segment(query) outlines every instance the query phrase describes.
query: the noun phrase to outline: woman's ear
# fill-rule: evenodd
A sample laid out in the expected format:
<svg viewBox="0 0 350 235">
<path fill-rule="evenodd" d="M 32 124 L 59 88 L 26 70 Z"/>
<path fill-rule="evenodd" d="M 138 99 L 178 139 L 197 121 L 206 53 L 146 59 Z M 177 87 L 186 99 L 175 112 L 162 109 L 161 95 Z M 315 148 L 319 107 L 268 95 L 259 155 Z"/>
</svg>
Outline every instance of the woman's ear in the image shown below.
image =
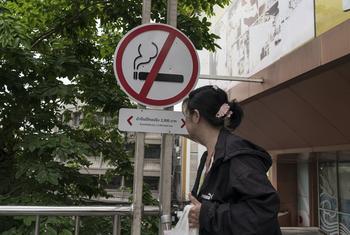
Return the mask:
<svg viewBox="0 0 350 235">
<path fill-rule="evenodd" d="M 201 115 L 200 117 L 200 115 L 199 111 L 196 109 L 195 109 L 192 116 L 192 121 L 197 124 L 199 123 Z"/>
</svg>

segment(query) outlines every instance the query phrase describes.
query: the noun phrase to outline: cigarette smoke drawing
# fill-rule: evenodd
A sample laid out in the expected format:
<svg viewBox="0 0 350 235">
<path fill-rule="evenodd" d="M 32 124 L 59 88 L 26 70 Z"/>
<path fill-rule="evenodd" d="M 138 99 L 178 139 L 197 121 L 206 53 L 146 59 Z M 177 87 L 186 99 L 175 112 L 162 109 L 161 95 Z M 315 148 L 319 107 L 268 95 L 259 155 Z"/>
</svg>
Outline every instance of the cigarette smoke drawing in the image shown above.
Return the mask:
<svg viewBox="0 0 350 235">
<path fill-rule="evenodd" d="M 139 44 L 138 49 L 138 55 L 134 60 L 133 68 L 134 68 L 133 78 L 136 80 L 138 79 L 139 80 L 144 81 L 146 80 L 149 73 L 150 72 L 140 72 L 138 71 L 140 66 L 148 64 L 154 59 L 157 57 L 158 53 L 158 48 L 157 46 L 153 41 L 152 44 L 155 48 L 155 54 L 146 56 L 142 55 L 141 50 L 142 44 Z M 178 74 L 174 74 L 158 73 L 156 77 L 155 81 L 162 82 L 164 82 L 183 83 L 184 79 L 183 75 Z"/>
</svg>

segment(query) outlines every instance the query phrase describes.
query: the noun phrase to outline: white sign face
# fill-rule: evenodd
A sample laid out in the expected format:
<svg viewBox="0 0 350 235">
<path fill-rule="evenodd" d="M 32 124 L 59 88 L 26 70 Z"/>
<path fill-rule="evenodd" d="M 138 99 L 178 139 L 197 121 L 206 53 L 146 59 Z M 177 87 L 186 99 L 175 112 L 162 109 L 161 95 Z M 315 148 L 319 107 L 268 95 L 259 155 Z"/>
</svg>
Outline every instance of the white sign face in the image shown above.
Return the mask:
<svg viewBox="0 0 350 235">
<path fill-rule="evenodd" d="M 135 132 L 161 133 L 187 135 L 188 133 L 185 126 L 185 119 L 184 115 L 180 112 L 168 111 L 161 110 L 139 109 L 129 109 L 123 108 L 119 110 L 119 118 L 118 129 L 122 131 Z"/>
<path fill-rule="evenodd" d="M 350 10 L 350 0 L 343 0 L 343 10 L 346 11 Z"/>
<path fill-rule="evenodd" d="M 249 1 L 243 0 L 235 0 L 227 7 L 224 13 L 213 26 L 213 32 L 221 37 L 216 42 L 221 48 L 211 55 L 211 59 L 210 72 L 213 74 L 233 76 L 251 76 L 270 65 L 283 56 L 292 51 L 306 42 L 314 38 L 314 1 L 310 0 L 254 0 Z"/>
<path fill-rule="evenodd" d="M 125 92 L 133 99 L 137 102 L 147 106 L 164 107 L 170 106 L 182 100 L 195 86 L 198 79 L 199 64 L 197 52 L 189 39 L 177 29 L 165 24 L 147 24 L 135 28 L 126 35 L 119 43 L 115 53 L 114 68 L 118 83 Z"/>
</svg>

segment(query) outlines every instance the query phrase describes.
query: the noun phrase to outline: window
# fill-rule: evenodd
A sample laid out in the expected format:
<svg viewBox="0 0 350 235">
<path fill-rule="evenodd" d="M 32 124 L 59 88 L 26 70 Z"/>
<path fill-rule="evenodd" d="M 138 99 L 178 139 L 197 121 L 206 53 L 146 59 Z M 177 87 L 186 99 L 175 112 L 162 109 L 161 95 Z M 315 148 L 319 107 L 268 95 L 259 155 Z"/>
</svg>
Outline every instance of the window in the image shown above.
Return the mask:
<svg viewBox="0 0 350 235">
<path fill-rule="evenodd" d="M 350 156 L 350 151 L 349 153 L 345 153 L 340 156 L 339 157 L 338 164 L 339 184 L 339 211 L 343 213 L 347 213 L 350 214 Z"/>
<path fill-rule="evenodd" d="M 339 196 L 339 230 L 341 235 L 350 234 L 350 152 L 342 152 L 339 156 L 338 164 Z"/>
<path fill-rule="evenodd" d="M 114 176 L 115 177 L 112 177 L 111 181 L 104 187 L 107 189 L 117 189 L 121 187 L 122 177 L 123 176 Z"/>
<path fill-rule="evenodd" d="M 150 190 L 158 190 L 159 186 L 160 177 L 156 176 L 144 176 L 143 179 L 144 183 L 148 184 L 150 188 Z M 125 182 L 125 186 L 131 188 L 133 187 L 133 180 L 132 178 L 128 179 L 126 177 Z"/>
<path fill-rule="evenodd" d="M 80 119 L 81 113 L 79 112 L 73 112 L 73 116 L 72 120 L 73 124 L 74 127 L 78 127 L 80 123 Z"/>
<path fill-rule="evenodd" d="M 159 159 L 160 157 L 161 148 L 159 144 L 146 144 L 145 147 L 145 153 L 144 157 L 147 158 L 152 158 Z"/>
<path fill-rule="evenodd" d="M 129 143 L 125 144 L 125 150 L 126 152 L 130 157 L 134 157 L 135 144 L 133 143 Z"/>
<path fill-rule="evenodd" d="M 160 178 L 156 176 L 145 176 L 144 178 L 144 182 L 148 184 L 149 185 L 151 190 L 158 190 L 159 184 L 159 180 Z"/>
<path fill-rule="evenodd" d="M 335 152 L 331 153 L 320 153 L 319 156 L 319 197 L 319 214 L 320 228 L 327 234 L 333 235 L 338 234 L 343 235 L 350 234 L 350 152 Z"/>
<path fill-rule="evenodd" d="M 160 159 L 161 149 L 161 148 L 160 144 L 145 144 L 144 154 L 144 158 L 151 159 Z M 130 155 L 128 156 L 134 157 L 135 144 L 133 143 L 129 143 L 125 145 L 125 151 Z"/>
<path fill-rule="evenodd" d="M 338 205 L 337 200 L 337 184 L 336 161 L 334 160 L 335 161 L 324 162 L 320 162 L 319 165 L 319 181 L 320 183 L 319 188 L 320 186 L 319 191 L 320 208 L 334 211 L 337 210 Z"/>
</svg>

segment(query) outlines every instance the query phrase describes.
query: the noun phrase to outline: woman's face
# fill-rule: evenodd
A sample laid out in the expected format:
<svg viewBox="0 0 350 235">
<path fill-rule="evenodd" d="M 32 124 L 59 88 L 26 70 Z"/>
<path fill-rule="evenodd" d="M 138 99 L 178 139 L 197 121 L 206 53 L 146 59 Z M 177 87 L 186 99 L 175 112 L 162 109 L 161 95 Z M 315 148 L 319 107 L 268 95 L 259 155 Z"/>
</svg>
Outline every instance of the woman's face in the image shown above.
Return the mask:
<svg viewBox="0 0 350 235">
<path fill-rule="evenodd" d="M 190 112 L 184 112 L 185 120 L 185 125 L 188 132 L 191 137 L 192 128 L 193 124 L 191 119 L 191 115 Z"/>
<path fill-rule="evenodd" d="M 188 110 L 186 105 L 184 105 L 182 111 L 185 117 L 185 125 L 190 137 L 195 138 L 196 123 L 194 119 L 196 118 L 193 116 L 197 114 L 195 112 L 191 112 Z"/>
</svg>

